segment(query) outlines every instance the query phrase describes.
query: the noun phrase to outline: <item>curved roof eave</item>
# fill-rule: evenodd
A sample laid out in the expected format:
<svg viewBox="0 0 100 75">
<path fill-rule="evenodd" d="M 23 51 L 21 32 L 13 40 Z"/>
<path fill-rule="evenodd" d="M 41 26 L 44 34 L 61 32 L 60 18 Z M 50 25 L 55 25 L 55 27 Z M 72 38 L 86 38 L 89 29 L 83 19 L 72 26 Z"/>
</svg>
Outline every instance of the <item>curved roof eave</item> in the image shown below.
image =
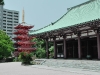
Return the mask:
<svg viewBox="0 0 100 75">
<path fill-rule="evenodd" d="M 71 26 L 82 23 L 93 20 L 100 18 L 100 13 L 99 15 L 100 11 L 100 8 L 99 10 L 100 6 L 100 0 L 91 0 L 89 1 L 88 1 L 79 5 L 75 6 L 71 8 L 70 9 L 67 13 L 66 13 L 59 19 L 52 24 L 50 24 L 47 26 L 45 26 L 45 27 L 38 30 L 34 32 L 29 33 L 31 34 L 38 34 L 43 33 L 49 31 L 56 30 L 57 29 L 66 27 Z M 91 10 L 91 14 L 90 12 Z"/>
</svg>

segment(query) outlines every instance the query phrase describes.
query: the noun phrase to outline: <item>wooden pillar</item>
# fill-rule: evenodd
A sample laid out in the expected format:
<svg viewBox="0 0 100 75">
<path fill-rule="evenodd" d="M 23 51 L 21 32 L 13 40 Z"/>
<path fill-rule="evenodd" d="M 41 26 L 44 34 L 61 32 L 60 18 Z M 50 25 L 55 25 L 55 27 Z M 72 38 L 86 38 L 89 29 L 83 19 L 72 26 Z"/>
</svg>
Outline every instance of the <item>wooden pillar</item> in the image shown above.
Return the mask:
<svg viewBox="0 0 100 75">
<path fill-rule="evenodd" d="M 74 49 L 75 51 L 74 46 L 74 41 L 73 43 L 73 58 L 75 58 L 75 52 Z"/>
<path fill-rule="evenodd" d="M 49 54 L 48 43 L 48 38 L 46 38 L 46 54 L 48 60 L 49 58 Z"/>
<path fill-rule="evenodd" d="M 54 42 L 54 59 L 57 59 L 57 46 L 56 41 L 56 37 L 53 38 Z"/>
<path fill-rule="evenodd" d="M 82 58 L 81 55 L 81 44 L 80 33 L 78 33 L 78 58 L 81 59 Z"/>
<path fill-rule="evenodd" d="M 100 37 L 99 30 L 97 30 L 97 44 L 98 54 L 98 58 L 100 61 Z"/>
<path fill-rule="evenodd" d="M 87 55 L 91 54 L 90 53 L 88 47 L 89 49 L 88 45 L 89 47 L 88 43 L 88 39 L 87 41 Z"/>
<path fill-rule="evenodd" d="M 68 58 L 67 57 L 66 45 L 66 35 L 63 36 L 63 40 L 64 50 L 64 59 Z"/>
</svg>

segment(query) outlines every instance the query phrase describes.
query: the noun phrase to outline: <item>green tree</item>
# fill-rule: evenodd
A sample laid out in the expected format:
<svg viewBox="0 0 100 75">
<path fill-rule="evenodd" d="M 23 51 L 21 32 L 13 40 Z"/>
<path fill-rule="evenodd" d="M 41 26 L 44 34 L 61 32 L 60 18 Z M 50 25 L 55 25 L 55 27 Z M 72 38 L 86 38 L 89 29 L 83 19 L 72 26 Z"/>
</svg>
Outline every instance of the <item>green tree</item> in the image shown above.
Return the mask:
<svg viewBox="0 0 100 75">
<path fill-rule="evenodd" d="M 1 30 L 0 31 L 0 59 L 6 58 L 10 56 L 11 56 L 11 52 L 14 51 L 13 43 L 10 39 L 10 38 L 6 33 Z"/>
<path fill-rule="evenodd" d="M 49 55 L 50 58 L 53 58 L 54 56 L 54 46 L 51 46 L 49 49 L 50 54 Z"/>
<path fill-rule="evenodd" d="M 34 52 L 34 56 L 35 54 L 37 58 L 45 58 L 46 56 L 46 52 L 45 41 L 41 39 L 37 38 L 36 38 L 31 41 L 36 42 L 36 44 L 32 46 L 35 47 L 36 47 L 36 51 Z"/>
<path fill-rule="evenodd" d="M 40 38 L 36 38 L 31 41 L 36 42 L 36 44 L 32 46 L 37 48 L 36 52 L 34 52 L 34 56 L 35 54 L 37 58 L 46 58 L 46 45 L 45 40 L 39 39 Z M 51 57 L 53 57 L 53 52 L 54 54 L 53 47 L 53 43 L 51 42 L 49 42 L 48 47 L 49 49 L 50 47 L 49 52 Z"/>
<path fill-rule="evenodd" d="M 0 0 L 0 5 L 4 5 L 4 0 Z"/>
<path fill-rule="evenodd" d="M 34 44 L 33 46 L 37 48 L 41 48 L 45 49 L 45 41 L 41 39 L 37 38 L 35 38 L 31 41 L 34 42 L 36 42 L 35 46 Z"/>
</svg>

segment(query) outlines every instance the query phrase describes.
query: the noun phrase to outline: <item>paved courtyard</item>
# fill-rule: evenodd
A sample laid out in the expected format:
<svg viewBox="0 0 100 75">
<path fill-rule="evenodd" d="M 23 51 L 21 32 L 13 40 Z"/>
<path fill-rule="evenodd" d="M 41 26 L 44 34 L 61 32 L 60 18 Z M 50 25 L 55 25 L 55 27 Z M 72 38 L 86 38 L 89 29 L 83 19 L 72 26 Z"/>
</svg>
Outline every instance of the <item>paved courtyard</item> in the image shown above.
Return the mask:
<svg viewBox="0 0 100 75">
<path fill-rule="evenodd" d="M 96 72 L 83 71 L 79 69 L 68 68 L 64 69 L 66 68 L 59 68 L 49 67 L 42 65 L 38 65 L 26 66 L 22 66 L 21 63 L 17 62 L 12 62 L 10 63 L 0 63 L 0 75 L 100 75 L 100 73 Z"/>
</svg>

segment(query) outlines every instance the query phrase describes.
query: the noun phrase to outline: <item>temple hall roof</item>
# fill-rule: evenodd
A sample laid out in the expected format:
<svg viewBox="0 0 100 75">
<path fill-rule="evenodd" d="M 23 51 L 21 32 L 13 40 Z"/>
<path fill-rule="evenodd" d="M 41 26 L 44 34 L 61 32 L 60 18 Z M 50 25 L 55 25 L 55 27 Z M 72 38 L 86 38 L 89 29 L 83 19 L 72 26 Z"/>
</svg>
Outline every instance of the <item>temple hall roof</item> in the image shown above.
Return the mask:
<svg viewBox="0 0 100 75">
<path fill-rule="evenodd" d="M 76 25 L 82 23 L 83 23 L 94 20 L 99 19 L 100 19 L 100 0 L 90 0 L 88 1 L 73 7 L 69 8 L 69 9 L 63 16 L 53 23 L 52 23 L 48 25 L 43 28 L 36 30 L 32 32 L 29 32 L 30 35 L 39 34 L 46 32 L 48 32 L 63 28 Z"/>
</svg>

